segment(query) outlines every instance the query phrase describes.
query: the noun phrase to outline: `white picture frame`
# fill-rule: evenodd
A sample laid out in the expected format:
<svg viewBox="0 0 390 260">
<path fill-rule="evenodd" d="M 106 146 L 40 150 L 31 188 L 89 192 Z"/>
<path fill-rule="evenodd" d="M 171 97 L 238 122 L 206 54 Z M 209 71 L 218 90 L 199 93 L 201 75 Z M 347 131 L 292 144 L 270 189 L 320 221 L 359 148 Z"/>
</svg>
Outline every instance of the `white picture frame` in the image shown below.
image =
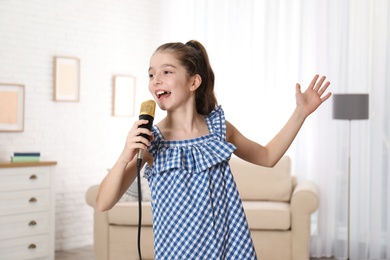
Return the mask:
<svg viewBox="0 0 390 260">
<path fill-rule="evenodd" d="M 79 102 L 80 98 L 80 59 L 73 57 L 66 57 L 54 56 L 54 83 L 53 100 L 56 101 Z"/>
<path fill-rule="evenodd" d="M 112 115 L 115 117 L 130 117 L 134 116 L 136 87 L 136 82 L 135 77 L 126 75 L 115 75 L 113 78 L 113 108 Z"/>
<path fill-rule="evenodd" d="M 20 132 L 24 131 L 24 124 L 25 102 L 25 86 L 20 84 L 6 84 L 0 83 L 0 132 Z"/>
</svg>

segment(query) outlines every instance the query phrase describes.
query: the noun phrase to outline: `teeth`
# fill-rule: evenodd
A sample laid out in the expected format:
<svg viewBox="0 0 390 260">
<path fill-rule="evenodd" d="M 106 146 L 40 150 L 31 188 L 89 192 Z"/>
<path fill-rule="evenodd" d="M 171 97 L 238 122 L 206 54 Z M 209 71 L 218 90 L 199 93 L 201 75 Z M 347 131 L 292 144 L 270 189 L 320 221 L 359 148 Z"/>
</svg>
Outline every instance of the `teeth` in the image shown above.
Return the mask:
<svg viewBox="0 0 390 260">
<path fill-rule="evenodd" d="M 163 94 L 169 94 L 172 92 L 162 91 L 157 91 L 156 94 L 159 99 Z"/>
</svg>

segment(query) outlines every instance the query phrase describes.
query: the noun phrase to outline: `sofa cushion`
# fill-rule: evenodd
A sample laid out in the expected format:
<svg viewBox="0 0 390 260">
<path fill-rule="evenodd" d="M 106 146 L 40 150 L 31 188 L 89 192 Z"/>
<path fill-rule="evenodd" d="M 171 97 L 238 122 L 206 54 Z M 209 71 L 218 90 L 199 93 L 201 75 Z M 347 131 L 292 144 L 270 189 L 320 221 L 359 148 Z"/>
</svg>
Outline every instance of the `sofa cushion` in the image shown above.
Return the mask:
<svg viewBox="0 0 390 260">
<path fill-rule="evenodd" d="M 109 224 L 120 225 L 138 225 L 138 202 L 118 202 L 112 209 L 108 211 L 108 220 Z M 142 202 L 142 225 L 148 226 L 152 226 L 152 215 L 151 206 L 150 202 Z"/>
<path fill-rule="evenodd" d="M 230 166 L 242 200 L 259 201 L 257 200 L 266 201 L 281 201 L 286 202 L 290 200 L 292 192 L 292 187 L 291 164 L 291 160 L 288 156 L 284 156 L 275 166 L 271 168 L 259 166 L 245 161 L 235 156 L 230 159 Z"/>
<path fill-rule="evenodd" d="M 309 258 L 302 257 L 294 258 L 293 256 L 292 249 L 295 245 L 292 240 L 292 231 L 265 231 L 263 230 L 259 231 L 255 230 L 251 230 L 251 234 L 257 254 L 258 260 L 293 260 L 291 259 L 301 260 L 303 259 L 308 260 Z"/>
<path fill-rule="evenodd" d="M 290 208 L 289 203 L 283 202 L 268 202 L 264 201 L 260 202 L 250 201 L 244 201 L 243 205 L 247 219 L 249 225 L 251 230 L 289 230 L 291 226 L 290 215 Z"/>
<path fill-rule="evenodd" d="M 138 228 L 137 226 L 125 226 L 109 225 L 109 238 L 107 242 L 108 244 L 108 256 L 107 260 L 129 260 L 138 259 L 138 242 L 137 238 Z M 141 243 L 140 243 L 142 255 L 142 260 L 154 260 L 154 252 L 153 247 L 154 243 L 153 236 L 153 228 L 148 226 L 143 226 L 141 233 Z M 102 259 L 98 257 L 97 260 Z"/>
</svg>

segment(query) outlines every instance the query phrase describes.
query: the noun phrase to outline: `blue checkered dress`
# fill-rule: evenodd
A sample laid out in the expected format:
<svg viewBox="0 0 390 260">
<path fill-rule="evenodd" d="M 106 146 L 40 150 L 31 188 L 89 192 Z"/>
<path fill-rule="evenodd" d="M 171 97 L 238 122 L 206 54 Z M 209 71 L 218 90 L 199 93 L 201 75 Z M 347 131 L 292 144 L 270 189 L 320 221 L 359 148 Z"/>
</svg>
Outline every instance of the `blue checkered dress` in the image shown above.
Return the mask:
<svg viewBox="0 0 390 260">
<path fill-rule="evenodd" d="M 226 141 L 226 126 L 223 109 L 219 106 L 208 115 L 206 119 L 210 134 L 195 139 L 175 141 L 165 140 L 158 128 L 154 126 L 152 131 L 155 138 L 148 149 L 154 158 L 153 168 L 145 167 L 145 176 L 148 180 L 151 189 L 153 218 L 155 259 L 160 260 L 222 260 L 257 259 L 242 204 L 228 162 L 236 147 Z"/>
</svg>

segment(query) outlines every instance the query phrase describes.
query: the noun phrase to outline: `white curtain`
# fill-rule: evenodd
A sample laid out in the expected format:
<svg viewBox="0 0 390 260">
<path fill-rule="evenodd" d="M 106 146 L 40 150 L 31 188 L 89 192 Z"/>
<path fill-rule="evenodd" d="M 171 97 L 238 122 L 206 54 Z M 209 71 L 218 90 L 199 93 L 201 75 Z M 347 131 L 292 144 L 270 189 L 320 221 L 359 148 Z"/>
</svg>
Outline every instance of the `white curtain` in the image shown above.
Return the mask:
<svg viewBox="0 0 390 260">
<path fill-rule="evenodd" d="M 249 137 L 261 143 L 266 143 L 277 132 L 287 119 L 295 105 L 294 94 L 295 82 L 300 82 L 304 90 L 315 73 L 326 75 L 331 82 L 331 92 L 336 93 L 368 93 L 370 97 L 370 111 L 368 120 L 345 121 L 332 119 L 332 99 L 308 118 L 288 153 L 293 158 L 294 172 L 299 180 L 310 179 L 318 184 L 320 192 L 320 208 L 312 217 L 311 257 L 335 257 L 339 259 L 347 259 L 348 195 L 347 176 L 350 144 L 351 172 L 350 259 L 390 259 L 390 146 L 390 0 L 268 0 L 165 0 L 164 4 L 161 37 L 163 42 L 198 39 L 207 47 L 216 76 L 216 88 L 217 96 L 231 122 Z M 262 128 L 247 127 L 249 116 L 244 111 L 253 111 L 255 107 L 258 112 L 257 119 Z"/>
</svg>

